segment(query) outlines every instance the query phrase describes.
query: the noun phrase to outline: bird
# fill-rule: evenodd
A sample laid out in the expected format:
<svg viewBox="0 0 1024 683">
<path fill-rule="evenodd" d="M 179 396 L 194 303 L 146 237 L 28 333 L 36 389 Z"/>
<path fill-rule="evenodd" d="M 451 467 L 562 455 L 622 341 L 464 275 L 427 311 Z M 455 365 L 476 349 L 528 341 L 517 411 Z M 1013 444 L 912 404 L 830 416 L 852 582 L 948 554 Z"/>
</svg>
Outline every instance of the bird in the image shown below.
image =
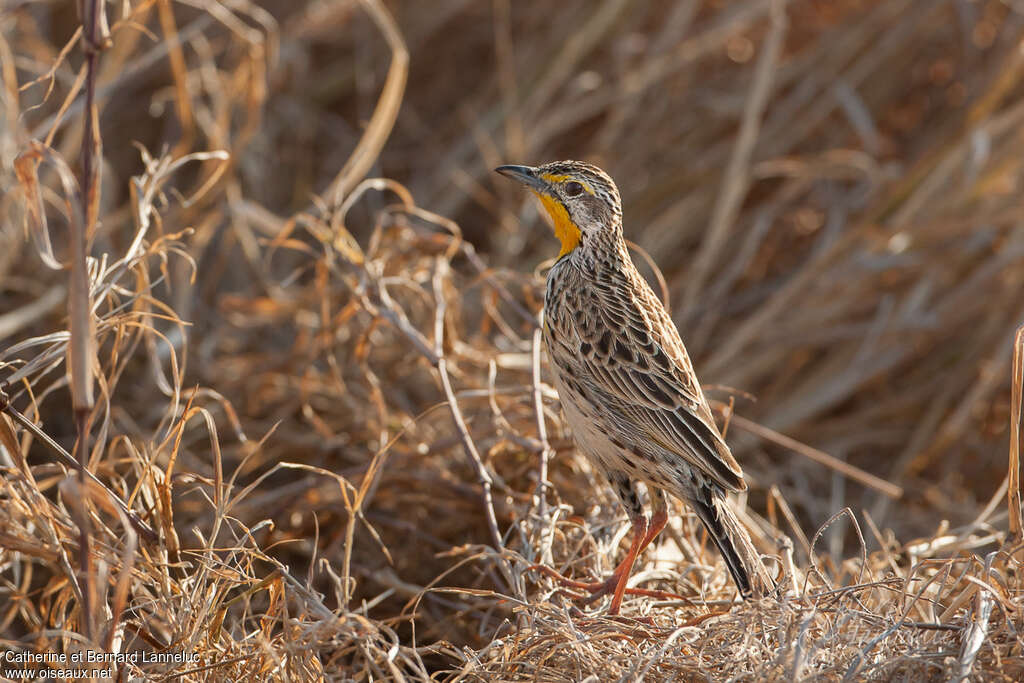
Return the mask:
<svg viewBox="0 0 1024 683">
<path fill-rule="evenodd" d="M 666 309 L 632 261 L 623 235 L 622 200 L 613 179 L 598 167 L 581 161 L 556 161 L 539 166 L 503 165 L 494 171 L 525 185 L 537 198 L 550 219 L 561 249 L 546 278 L 542 334 L 565 417 L 577 446 L 606 475 L 633 524 L 631 544 L 626 555 L 607 580 L 586 584 L 564 579 L 568 584 L 589 589 L 591 601 L 612 593 L 608 616 L 618 615 L 625 594 L 647 594 L 626 585 L 636 559 L 667 525 L 668 517 L 667 493 L 684 502 L 695 512 L 718 549 L 743 599 L 766 597 L 776 586 L 755 548 L 749 534 L 730 507 L 726 494 L 748 488 L 740 467 L 720 433 L 677 328 Z M 647 516 L 637 485 L 643 482 L 650 498 L 651 516 Z"/>
</svg>

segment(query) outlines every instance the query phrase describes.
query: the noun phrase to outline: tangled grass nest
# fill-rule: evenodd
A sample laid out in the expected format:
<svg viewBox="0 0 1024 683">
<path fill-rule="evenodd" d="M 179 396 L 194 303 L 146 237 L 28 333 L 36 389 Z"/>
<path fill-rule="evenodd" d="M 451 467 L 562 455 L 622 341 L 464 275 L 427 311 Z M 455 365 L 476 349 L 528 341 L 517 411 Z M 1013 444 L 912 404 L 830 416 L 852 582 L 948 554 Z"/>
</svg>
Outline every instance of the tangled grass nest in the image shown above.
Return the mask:
<svg viewBox="0 0 1024 683">
<path fill-rule="evenodd" d="M 2 13 L 1 250 L 0 641 L 12 654 L 147 653 L 117 665 L 116 675 L 157 680 L 333 680 L 1020 679 L 1023 674 L 1019 457 L 1022 376 L 1022 288 L 1020 43 L 1024 20 L 1012 7 L 960 2 L 684 2 L 665 16 L 629 0 L 608 0 L 596 10 L 494 2 L 484 30 L 474 3 L 201 4 L 189 11 L 164 2 L 84 3 L 80 31 L 67 10 L 27 1 Z M 542 248 L 524 237 L 528 207 L 483 176 L 498 161 L 572 155 L 583 148 L 620 179 L 637 254 L 673 310 L 753 486 L 737 506 L 785 588 L 781 599 L 740 604 L 723 565 L 689 511 L 678 509 L 662 542 L 639 562 L 632 583 L 658 595 L 629 597 L 618 620 L 580 604 L 539 565 L 580 579 L 610 572 L 628 527 L 601 479 L 575 451 L 549 384 L 535 320 L 542 301 Z M 469 58 L 485 40 L 498 67 Z M 465 82 L 438 80 L 452 60 Z M 558 30 L 580 25 L 568 44 Z"/>
</svg>

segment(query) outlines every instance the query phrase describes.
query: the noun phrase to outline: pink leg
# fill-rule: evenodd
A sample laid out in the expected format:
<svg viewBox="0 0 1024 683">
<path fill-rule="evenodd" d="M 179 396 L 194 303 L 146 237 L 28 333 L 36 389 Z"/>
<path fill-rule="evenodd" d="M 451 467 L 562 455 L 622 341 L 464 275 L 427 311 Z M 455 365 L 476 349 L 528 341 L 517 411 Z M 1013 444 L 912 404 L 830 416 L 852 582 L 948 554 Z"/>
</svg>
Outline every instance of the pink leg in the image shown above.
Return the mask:
<svg viewBox="0 0 1024 683">
<path fill-rule="evenodd" d="M 668 510 L 665 496 L 662 490 L 650 487 L 653 512 L 650 523 L 639 509 L 634 517 L 631 546 L 625 557 L 606 580 L 595 582 L 577 581 L 564 577 L 552 569 L 541 565 L 535 565 L 530 568 L 543 572 L 565 586 L 587 592 L 590 596 L 576 596 L 577 599 L 583 598 L 586 603 L 591 603 L 610 593 L 614 595 L 607 615 L 612 616 L 618 615 L 624 595 L 638 595 L 662 599 L 686 599 L 683 597 L 669 592 L 626 587 L 636 559 L 666 526 L 668 519 Z"/>
<path fill-rule="evenodd" d="M 652 504 L 652 517 L 648 528 L 640 547 L 638 554 L 643 552 L 664 528 L 668 520 L 668 507 L 666 498 L 664 492 L 660 489 L 653 487 L 649 487 L 649 491 Z"/>
<path fill-rule="evenodd" d="M 609 580 L 609 584 L 614 578 L 615 582 L 613 597 L 607 615 L 612 616 L 618 615 L 626 589 L 627 583 L 636 559 L 640 552 L 649 532 L 647 518 L 639 517 L 633 521 L 633 536 L 630 548 L 626 556 L 613 573 Z"/>
<path fill-rule="evenodd" d="M 656 510 L 651 519 L 650 524 L 638 550 L 638 555 L 643 552 L 667 525 L 668 517 L 667 509 Z"/>
</svg>

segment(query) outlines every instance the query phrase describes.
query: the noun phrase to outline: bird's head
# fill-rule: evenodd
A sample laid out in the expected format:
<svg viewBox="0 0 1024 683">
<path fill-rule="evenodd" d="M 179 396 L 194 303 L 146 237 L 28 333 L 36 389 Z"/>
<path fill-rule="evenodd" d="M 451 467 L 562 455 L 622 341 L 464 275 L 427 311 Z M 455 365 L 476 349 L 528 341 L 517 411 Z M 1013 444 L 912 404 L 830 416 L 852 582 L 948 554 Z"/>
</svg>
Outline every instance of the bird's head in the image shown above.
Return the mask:
<svg viewBox="0 0 1024 683">
<path fill-rule="evenodd" d="M 558 161 L 535 167 L 516 165 L 499 166 L 496 171 L 525 185 L 540 199 L 542 205 L 552 220 L 554 233 L 561 243 L 560 258 L 591 242 L 614 242 L 621 237 L 621 201 L 619 193 L 612 179 L 600 169 L 590 164 L 576 161 Z"/>
</svg>

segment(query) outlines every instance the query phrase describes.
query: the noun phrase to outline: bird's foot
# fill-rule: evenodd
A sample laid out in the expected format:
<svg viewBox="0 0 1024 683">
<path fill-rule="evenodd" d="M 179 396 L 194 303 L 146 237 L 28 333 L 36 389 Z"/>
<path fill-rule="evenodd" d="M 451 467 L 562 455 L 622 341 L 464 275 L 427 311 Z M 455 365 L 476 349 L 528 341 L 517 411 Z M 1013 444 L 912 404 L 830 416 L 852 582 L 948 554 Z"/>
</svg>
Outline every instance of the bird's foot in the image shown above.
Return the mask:
<svg viewBox="0 0 1024 683">
<path fill-rule="evenodd" d="M 587 582 L 575 580 L 564 576 L 552 568 L 538 564 L 529 566 L 528 570 L 535 570 L 553 579 L 564 587 L 583 592 L 578 594 L 569 590 L 560 591 L 575 601 L 579 601 L 586 605 L 590 605 L 606 595 L 613 594 L 621 578 L 617 573 L 613 573 L 609 578 L 603 581 Z M 687 597 L 666 591 L 626 587 L 624 591 L 624 595 L 642 596 L 656 599 L 675 600 L 687 600 Z"/>
</svg>

